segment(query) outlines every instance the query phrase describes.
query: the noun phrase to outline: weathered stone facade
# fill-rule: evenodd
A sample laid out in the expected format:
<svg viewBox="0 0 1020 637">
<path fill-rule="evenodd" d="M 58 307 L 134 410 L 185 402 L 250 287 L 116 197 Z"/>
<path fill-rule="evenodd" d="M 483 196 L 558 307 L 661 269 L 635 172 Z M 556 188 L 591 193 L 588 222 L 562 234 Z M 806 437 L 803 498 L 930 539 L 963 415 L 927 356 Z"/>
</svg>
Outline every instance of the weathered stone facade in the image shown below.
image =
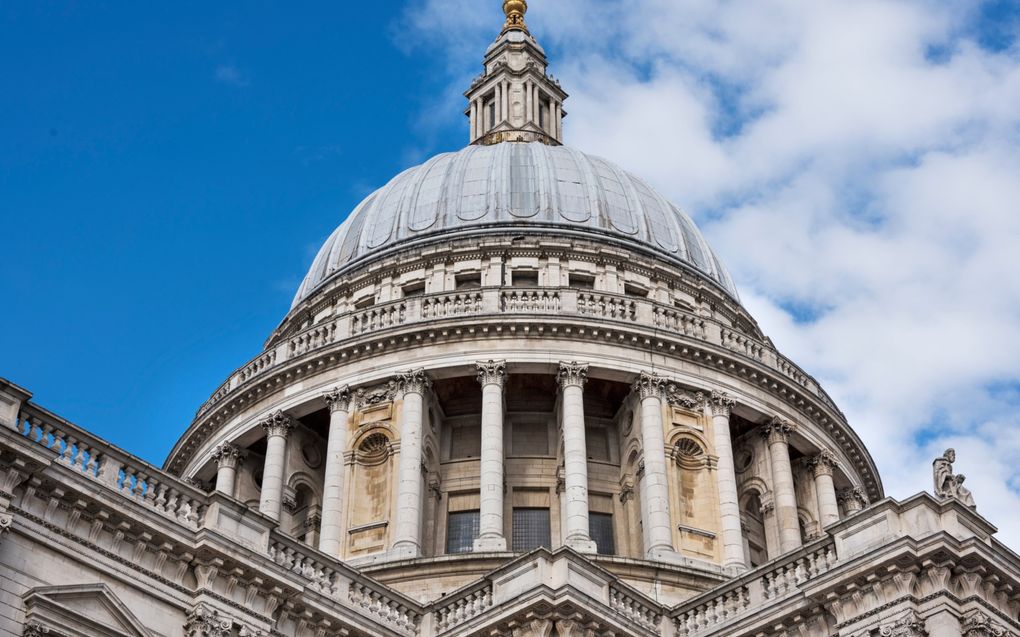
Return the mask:
<svg viewBox="0 0 1020 637">
<path fill-rule="evenodd" d="M 564 91 L 547 73 L 545 55 L 524 24 L 525 2 L 506 1 L 507 27 L 486 54 L 486 72 L 468 92 L 473 147 L 409 170 L 368 199 L 330 239 L 263 353 L 234 372 L 202 407 L 160 470 L 34 404 L 29 391 L 0 379 L 0 637 L 11 635 L 314 636 L 739 636 L 954 637 L 1020 635 L 1020 559 L 997 541 L 946 456 L 934 466 L 937 496 L 921 494 L 900 502 L 887 498 L 869 453 L 819 384 L 776 350 L 738 300 L 732 282 L 689 218 L 635 178 L 604 162 L 561 146 Z"/>
</svg>

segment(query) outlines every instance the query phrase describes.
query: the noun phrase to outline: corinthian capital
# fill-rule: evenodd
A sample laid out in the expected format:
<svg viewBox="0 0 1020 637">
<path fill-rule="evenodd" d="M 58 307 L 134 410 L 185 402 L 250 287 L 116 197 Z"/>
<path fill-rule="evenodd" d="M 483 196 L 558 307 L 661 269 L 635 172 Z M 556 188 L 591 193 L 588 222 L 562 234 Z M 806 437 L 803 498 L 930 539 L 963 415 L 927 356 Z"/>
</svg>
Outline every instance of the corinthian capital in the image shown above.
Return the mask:
<svg viewBox="0 0 1020 637">
<path fill-rule="evenodd" d="M 729 417 L 735 402 L 726 392 L 721 392 L 713 390 L 708 400 L 712 416 Z"/>
<path fill-rule="evenodd" d="M 477 376 L 477 380 L 483 387 L 487 385 L 496 385 L 503 388 L 506 377 L 506 362 L 502 360 L 498 361 L 489 360 L 488 362 L 476 362 Z"/>
<path fill-rule="evenodd" d="M 963 637 L 1003 637 L 1009 633 L 1003 626 L 995 622 L 985 613 L 978 609 L 973 609 L 964 615 L 964 619 L 962 625 L 962 633 Z"/>
<path fill-rule="evenodd" d="M 187 612 L 184 630 L 186 637 L 228 637 L 232 630 L 233 623 L 231 619 L 220 615 L 218 610 L 204 604 L 200 604 Z"/>
<path fill-rule="evenodd" d="M 335 413 L 339 411 L 349 411 L 352 398 L 352 393 L 349 386 L 345 385 L 341 387 L 336 387 L 324 393 L 323 397 L 331 413 Z"/>
<path fill-rule="evenodd" d="M 557 379 L 562 389 L 571 386 L 583 387 L 586 384 L 589 368 L 588 364 L 583 364 L 576 362 L 560 362 Z"/>
<path fill-rule="evenodd" d="M 227 443 L 219 445 L 213 452 L 212 456 L 217 462 L 217 466 L 221 468 L 224 467 L 236 468 L 239 461 L 243 456 L 241 449 L 234 445 Z"/>
<path fill-rule="evenodd" d="M 788 443 L 789 437 L 796 429 L 793 424 L 780 418 L 776 417 L 761 427 L 760 432 L 770 445 L 779 442 Z"/>
<path fill-rule="evenodd" d="M 637 393 L 641 399 L 650 398 L 655 398 L 662 399 L 666 388 L 667 380 L 653 373 L 641 372 L 638 377 L 633 386 L 633 391 Z"/>
<path fill-rule="evenodd" d="M 855 486 L 842 489 L 837 494 L 837 499 L 839 503 L 843 505 L 848 514 L 862 510 L 868 503 L 868 499 L 864 490 L 860 487 Z"/>
<path fill-rule="evenodd" d="M 923 618 L 920 617 L 916 611 L 912 610 L 892 623 L 880 626 L 879 632 L 882 637 L 924 637 L 928 635 Z"/>
<path fill-rule="evenodd" d="M 401 391 L 406 394 L 411 393 L 415 393 L 423 395 L 431 385 L 431 383 L 424 369 L 413 369 L 398 375 L 398 381 Z"/>
<path fill-rule="evenodd" d="M 808 461 L 808 467 L 812 469 L 816 477 L 820 475 L 832 475 L 834 470 L 838 465 L 838 461 L 835 454 L 830 449 L 822 449 L 819 453 Z"/>
<path fill-rule="evenodd" d="M 281 411 L 278 411 L 264 418 L 260 423 L 261 427 L 265 430 L 267 436 L 278 436 L 287 437 L 294 425 L 293 420 Z"/>
</svg>

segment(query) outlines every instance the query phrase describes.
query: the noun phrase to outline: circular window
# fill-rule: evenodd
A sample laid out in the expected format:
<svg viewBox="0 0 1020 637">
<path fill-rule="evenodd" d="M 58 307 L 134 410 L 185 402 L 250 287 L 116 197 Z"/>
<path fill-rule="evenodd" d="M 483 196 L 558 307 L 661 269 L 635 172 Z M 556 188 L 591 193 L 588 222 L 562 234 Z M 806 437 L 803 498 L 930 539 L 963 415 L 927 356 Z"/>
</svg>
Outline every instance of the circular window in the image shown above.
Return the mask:
<svg viewBox="0 0 1020 637">
<path fill-rule="evenodd" d="M 315 469 L 320 467 L 322 463 L 323 457 L 320 447 L 312 444 L 304 446 L 301 451 L 303 459 L 309 468 Z"/>
<path fill-rule="evenodd" d="M 751 451 L 747 449 L 743 449 L 736 454 L 734 460 L 736 471 L 742 473 L 749 469 L 753 461 L 753 455 Z"/>
</svg>

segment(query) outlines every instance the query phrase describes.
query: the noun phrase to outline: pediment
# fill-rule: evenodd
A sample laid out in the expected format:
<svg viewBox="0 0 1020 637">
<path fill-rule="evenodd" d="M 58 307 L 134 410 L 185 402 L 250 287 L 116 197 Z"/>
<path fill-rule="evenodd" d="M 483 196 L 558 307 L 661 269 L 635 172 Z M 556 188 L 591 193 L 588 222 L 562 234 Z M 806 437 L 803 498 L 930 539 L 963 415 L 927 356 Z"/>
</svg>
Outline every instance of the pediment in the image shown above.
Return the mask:
<svg viewBox="0 0 1020 637">
<path fill-rule="evenodd" d="M 609 637 L 644 636 L 659 635 L 662 621 L 667 621 L 660 606 L 581 554 L 566 547 L 552 552 L 540 549 L 512 561 L 491 572 L 481 580 L 452 593 L 436 604 L 437 634 L 478 635 L 504 634 L 516 637 L 574 637 L 593 633 Z"/>
<path fill-rule="evenodd" d="M 22 597 L 26 608 L 26 624 L 34 623 L 49 628 L 58 634 L 74 637 L 152 637 L 152 633 L 136 618 L 122 601 L 104 584 L 39 587 L 31 589 Z"/>
</svg>

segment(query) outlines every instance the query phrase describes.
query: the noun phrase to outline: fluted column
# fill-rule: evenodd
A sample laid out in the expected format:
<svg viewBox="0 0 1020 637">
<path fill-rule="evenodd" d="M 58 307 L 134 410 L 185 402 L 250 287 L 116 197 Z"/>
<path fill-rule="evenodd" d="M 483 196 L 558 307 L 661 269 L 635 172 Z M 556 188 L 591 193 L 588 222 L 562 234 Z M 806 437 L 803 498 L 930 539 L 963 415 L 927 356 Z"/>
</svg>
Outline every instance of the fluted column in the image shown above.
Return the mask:
<svg viewBox="0 0 1020 637">
<path fill-rule="evenodd" d="M 398 473 L 397 508 L 393 551 L 414 558 L 421 553 L 422 484 L 424 394 L 430 383 L 423 368 L 401 374 L 399 378 L 400 387 L 403 394 L 403 405 Z"/>
<path fill-rule="evenodd" d="M 481 453 L 480 464 L 480 495 L 479 536 L 474 542 L 474 551 L 485 552 L 506 551 L 507 543 L 504 534 L 504 457 L 503 434 L 504 411 L 503 390 L 506 374 L 504 361 L 490 361 L 477 364 L 477 378 L 482 387 Z"/>
<path fill-rule="evenodd" d="M 829 450 L 825 449 L 809 461 L 809 465 L 812 469 L 815 481 L 815 488 L 818 506 L 820 530 L 840 520 L 836 493 L 833 480 L 833 474 L 838 462 L 834 453 Z"/>
<path fill-rule="evenodd" d="M 236 474 L 236 469 L 239 462 L 243 457 L 240 449 L 232 444 L 224 443 L 215 449 L 212 456 L 217 462 L 216 491 L 223 493 L 231 497 L 235 496 Z"/>
<path fill-rule="evenodd" d="M 721 536 L 723 547 L 723 565 L 727 567 L 745 568 L 747 563 L 744 551 L 735 468 L 730 430 L 730 417 L 734 402 L 726 393 L 712 391 L 709 402 L 709 408 L 712 418 L 715 451 L 718 457 L 716 478 L 721 522 Z"/>
<path fill-rule="evenodd" d="M 565 527 L 565 544 L 580 552 L 595 553 L 597 549 L 595 542 L 590 538 L 589 521 L 588 483 L 583 388 L 587 380 L 588 366 L 574 362 L 568 363 L 560 362 L 558 378 L 562 393 L 562 420 L 564 459 L 564 470 L 566 501 L 565 521 L 561 520 Z"/>
<path fill-rule="evenodd" d="M 341 525 L 344 491 L 344 457 L 348 443 L 348 421 L 351 402 L 351 393 L 348 385 L 333 389 L 323 395 L 330 412 L 330 422 L 328 434 L 319 543 L 319 550 L 333 557 L 339 557 L 343 534 Z"/>
<path fill-rule="evenodd" d="M 267 434 L 267 446 L 260 502 L 260 512 L 274 520 L 279 521 L 281 516 L 282 501 L 286 463 L 286 445 L 288 436 L 293 426 L 292 418 L 278 411 L 262 420 L 261 425 Z"/>
<path fill-rule="evenodd" d="M 653 374 L 641 373 L 633 388 L 639 394 L 641 408 L 640 416 L 644 466 L 644 476 L 641 482 L 641 498 L 643 521 L 643 537 L 646 557 L 653 558 L 662 557 L 664 552 L 670 553 L 674 552 L 672 528 L 671 523 L 662 413 L 662 402 L 665 380 Z"/>
<path fill-rule="evenodd" d="M 789 435 L 796 429 L 792 424 L 775 417 L 772 421 L 762 427 L 761 433 L 766 438 L 769 449 L 773 484 L 774 500 L 779 533 L 781 553 L 785 553 L 799 548 L 802 544 L 793 475 L 788 446 Z"/>
</svg>

